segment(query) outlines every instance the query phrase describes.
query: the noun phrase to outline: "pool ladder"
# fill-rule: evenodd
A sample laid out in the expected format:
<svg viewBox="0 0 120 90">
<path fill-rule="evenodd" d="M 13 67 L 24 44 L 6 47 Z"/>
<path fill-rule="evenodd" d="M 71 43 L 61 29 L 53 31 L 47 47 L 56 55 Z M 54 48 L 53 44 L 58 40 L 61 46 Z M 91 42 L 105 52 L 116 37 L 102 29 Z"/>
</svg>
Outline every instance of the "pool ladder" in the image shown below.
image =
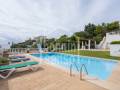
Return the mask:
<svg viewBox="0 0 120 90">
<path fill-rule="evenodd" d="M 88 72 L 86 67 L 85 64 L 82 64 L 80 68 L 78 68 L 78 67 L 75 62 L 71 64 L 70 67 L 70 76 L 72 76 L 72 72 L 73 64 L 75 66 L 80 75 L 78 76 L 80 76 L 80 80 L 83 80 L 83 76 L 82 71 L 83 73 L 83 67 L 85 69 L 87 76 L 88 74 Z"/>
</svg>

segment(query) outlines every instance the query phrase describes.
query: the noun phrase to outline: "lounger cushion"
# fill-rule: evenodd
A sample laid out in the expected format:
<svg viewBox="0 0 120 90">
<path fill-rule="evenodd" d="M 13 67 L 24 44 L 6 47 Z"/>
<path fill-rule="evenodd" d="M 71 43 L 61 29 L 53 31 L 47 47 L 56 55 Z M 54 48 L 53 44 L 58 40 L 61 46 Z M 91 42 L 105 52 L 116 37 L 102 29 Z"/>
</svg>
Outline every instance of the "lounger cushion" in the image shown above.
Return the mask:
<svg viewBox="0 0 120 90">
<path fill-rule="evenodd" d="M 20 58 L 16 59 L 10 59 L 11 62 L 16 62 L 27 61 L 31 59 L 29 58 L 25 58 L 21 59 L 23 58 Z"/>
<path fill-rule="evenodd" d="M 8 58 L 13 59 L 24 58 L 26 57 L 24 56 L 11 56 Z"/>
<path fill-rule="evenodd" d="M 28 66 L 30 66 L 38 64 L 39 63 L 34 61 L 32 62 L 27 62 L 16 64 L 8 65 L 2 66 L 0 66 L 0 70 L 3 70 L 16 68 L 20 68 Z"/>
</svg>

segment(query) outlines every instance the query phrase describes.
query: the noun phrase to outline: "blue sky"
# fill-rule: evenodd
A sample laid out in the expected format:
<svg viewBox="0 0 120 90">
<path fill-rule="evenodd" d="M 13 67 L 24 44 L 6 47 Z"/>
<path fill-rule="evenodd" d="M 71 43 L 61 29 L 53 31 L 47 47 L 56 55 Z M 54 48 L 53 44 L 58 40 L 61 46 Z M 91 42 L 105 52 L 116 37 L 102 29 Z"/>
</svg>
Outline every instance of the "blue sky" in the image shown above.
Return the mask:
<svg viewBox="0 0 120 90">
<path fill-rule="evenodd" d="M 6 45 L 8 41 L 12 41 L 17 42 L 24 40 L 30 37 L 33 37 L 41 35 L 45 35 L 49 37 L 57 37 L 63 34 L 71 35 L 74 32 L 83 30 L 84 25 L 89 23 L 90 22 L 98 24 L 104 22 L 110 22 L 116 20 L 120 20 L 120 0 L 0 0 L 0 44 L 4 45 L 5 46 Z"/>
</svg>

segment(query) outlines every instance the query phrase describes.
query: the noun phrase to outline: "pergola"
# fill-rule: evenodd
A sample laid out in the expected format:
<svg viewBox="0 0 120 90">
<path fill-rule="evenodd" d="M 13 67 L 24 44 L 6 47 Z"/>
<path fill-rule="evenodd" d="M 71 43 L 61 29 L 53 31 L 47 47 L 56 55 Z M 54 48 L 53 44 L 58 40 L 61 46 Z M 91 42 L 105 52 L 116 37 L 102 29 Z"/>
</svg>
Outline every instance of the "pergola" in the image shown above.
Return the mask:
<svg viewBox="0 0 120 90">
<path fill-rule="evenodd" d="M 94 44 L 94 47 L 96 47 L 96 41 L 92 39 L 78 39 L 77 44 L 78 42 L 78 49 L 80 49 L 80 42 L 81 44 L 81 49 L 86 49 L 86 45 L 88 48 L 89 49 L 91 49 L 91 42 L 95 43 Z"/>
<path fill-rule="evenodd" d="M 89 49 L 89 51 L 92 47 L 93 49 L 96 48 L 96 41 L 92 39 L 83 39 L 78 37 L 76 42 L 76 39 L 75 41 L 71 41 L 67 40 L 69 41 L 62 43 L 56 43 L 51 46 L 55 49 L 53 50 L 58 50 L 56 49 L 60 50 L 58 49 L 62 50 L 66 50 L 67 48 L 72 49 L 79 49 L 77 50 L 84 49 Z"/>
</svg>

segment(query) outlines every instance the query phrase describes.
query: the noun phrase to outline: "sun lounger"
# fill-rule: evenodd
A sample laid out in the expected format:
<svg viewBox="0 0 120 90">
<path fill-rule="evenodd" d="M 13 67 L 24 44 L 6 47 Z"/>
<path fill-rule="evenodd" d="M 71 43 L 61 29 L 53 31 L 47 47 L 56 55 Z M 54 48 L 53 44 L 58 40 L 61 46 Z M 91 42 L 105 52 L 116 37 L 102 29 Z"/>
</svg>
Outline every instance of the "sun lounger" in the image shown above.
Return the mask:
<svg viewBox="0 0 120 90">
<path fill-rule="evenodd" d="M 25 56 L 11 56 L 8 58 L 12 59 L 23 58 L 25 58 Z"/>
<path fill-rule="evenodd" d="M 29 58 L 18 58 L 16 59 L 9 59 L 10 63 L 19 62 L 29 61 L 31 59 Z"/>
<path fill-rule="evenodd" d="M 37 70 L 37 67 L 33 67 L 34 65 L 38 65 L 40 63 L 33 61 L 31 62 L 27 62 L 15 64 L 9 65 L 0 66 L 0 77 L 4 79 L 8 78 L 11 74 L 19 68 L 25 68 L 25 67 L 32 70 L 33 71 Z M 6 75 L 2 74 L 2 72 L 5 73 L 3 72 L 8 71 L 8 73 Z"/>
</svg>

